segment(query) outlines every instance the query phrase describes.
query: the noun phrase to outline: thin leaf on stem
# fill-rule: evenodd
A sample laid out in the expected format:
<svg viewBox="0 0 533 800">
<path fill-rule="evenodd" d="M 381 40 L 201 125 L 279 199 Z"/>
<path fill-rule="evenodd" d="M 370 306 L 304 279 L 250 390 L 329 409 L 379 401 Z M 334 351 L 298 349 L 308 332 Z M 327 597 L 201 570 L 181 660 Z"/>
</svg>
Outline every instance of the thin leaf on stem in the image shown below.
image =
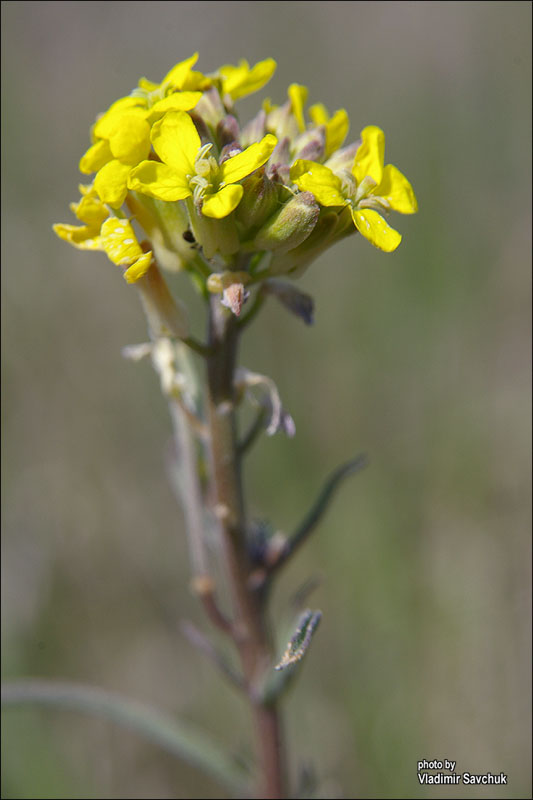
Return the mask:
<svg viewBox="0 0 533 800">
<path fill-rule="evenodd" d="M 296 530 L 289 538 L 285 549 L 278 560 L 270 569 L 270 574 L 278 570 L 308 538 L 323 517 L 337 489 L 345 478 L 360 471 L 369 463 L 366 454 L 361 454 L 338 468 L 330 475 L 310 510 Z"/>
<path fill-rule="evenodd" d="M 246 771 L 207 737 L 192 727 L 139 702 L 105 690 L 75 683 L 32 680 L 7 683 L 2 686 L 2 706 L 7 707 L 35 704 L 83 712 L 106 718 L 117 724 L 134 731 L 216 779 L 231 791 L 242 793 L 248 778 Z"/>
</svg>

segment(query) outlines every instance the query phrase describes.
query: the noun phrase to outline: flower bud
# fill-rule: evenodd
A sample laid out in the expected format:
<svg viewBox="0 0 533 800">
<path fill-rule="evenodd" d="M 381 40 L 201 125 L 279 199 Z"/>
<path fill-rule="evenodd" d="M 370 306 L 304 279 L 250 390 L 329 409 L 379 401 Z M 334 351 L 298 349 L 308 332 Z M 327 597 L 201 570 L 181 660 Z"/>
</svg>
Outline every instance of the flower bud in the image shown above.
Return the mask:
<svg viewBox="0 0 533 800">
<path fill-rule="evenodd" d="M 268 177 L 274 181 L 288 185 L 290 184 L 290 151 L 291 145 L 288 136 L 279 140 L 271 156 L 266 169 Z"/>
<path fill-rule="evenodd" d="M 223 146 L 222 150 L 221 150 L 218 163 L 221 165 L 222 164 L 229 159 L 244 151 L 242 147 L 237 141 L 233 141 Z"/>
<path fill-rule="evenodd" d="M 258 169 L 242 182 L 244 193 L 241 201 L 235 212 L 237 221 L 247 230 L 259 228 L 275 211 L 278 203 L 278 192 L 277 187 L 266 175 L 264 169 Z"/>
<path fill-rule="evenodd" d="M 244 287 L 243 283 L 234 283 L 224 289 L 221 304 L 231 310 L 234 315 L 238 317 L 240 315 L 243 305 L 249 297 L 249 292 Z"/>
<path fill-rule="evenodd" d="M 290 100 L 281 106 L 273 108 L 267 115 L 266 125 L 266 129 L 276 135 L 278 140 L 286 136 L 291 140 L 297 137 L 299 133 L 298 123 L 292 111 Z"/>
<path fill-rule="evenodd" d="M 250 276 L 247 272 L 226 270 L 222 272 L 214 272 L 208 277 L 206 285 L 209 292 L 214 294 L 221 293 L 226 289 L 233 284 L 238 283 L 245 285 L 250 281 Z"/>
<path fill-rule="evenodd" d="M 321 161 L 325 153 L 326 139 L 326 131 L 325 126 L 321 125 L 304 132 L 298 137 L 294 143 L 294 160 L 301 159 L 315 161 Z"/>
<path fill-rule="evenodd" d="M 353 164 L 354 159 L 361 142 L 357 141 L 340 149 L 333 153 L 325 163 L 327 167 L 337 174 L 346 170 L 350 170 Z"/>
<path fill-rule="evenodd" d="M 204 92 L 202 96 L 194 108 L 193 118 L 200 117 L 208 127 L 209 126 L 215 130 L 217 125 L 227 113 L 223 105 L 218 92 L 214 87 Z"/>
<path fill-rule="evenodd" d="M 274 250 L 278 252 L 283 252 L 294 248 L 303 242 L 312 231 L 317 221 L 320 210 L 311 192 L 303 192 L 294 196 L 283 205 L 260 230 L 256 236 L 254 243 L 256 248 L 262 250 Z"/>
<path fill-rule="evenodd" d="M 319 219 L 310 235 L 298 246 L 287 252 L 276 253 L 270 265 L 270 274 L 275 275 L 287 274 L 293 277 L 299 277 L 315 259 L 319 255 L 333 243 L 337 238 L 340 216 L 336 213 L 331 211 L 324 214 Z M 352 225 L 349 231 L 354 231 Z M 349 215 L 348 209 L 344 209 Z"/>
<path fill-rule="evenodd" d="M 183 268 L 183 263 L 191 258 L 192 246 L 184 236 L 189 224 L 187 214 L 181 203 L 168 203 L 134 192 L 129 192 L 127 199 L 127 205 L 138 223 L 144 230 L 150 239 L 153 250 L 158 264 L 167 270 L 176 272 Z"/>
<path fill-rule="evenodd" d="M 246 147 L 253 143 L 258 142 L 263 138 L 266 132 L 266 113 L 262 108 L 259 113 L 248 123 L 243 127 L 240 140 L 242 144 Z"/>
<path fill-rule="evenodd" d="M 237 119 L 232 115 L 227 115 L 217 124 L 216 135 L 221 148 L 234 142 L 238 142 L 240 138 L 240 128 Z"/>
<path fill-rule="evenodd" d="M 189 208 L 190 221 L 193 235 L 203 251 L 205 258 L 210 259 L 218 252 L 224 255 L 232 255 L 238 251 L 240 244 L 235 222 L 233 215 L 220 219 L 209 218 L 196 209 Z"/>
</svg>

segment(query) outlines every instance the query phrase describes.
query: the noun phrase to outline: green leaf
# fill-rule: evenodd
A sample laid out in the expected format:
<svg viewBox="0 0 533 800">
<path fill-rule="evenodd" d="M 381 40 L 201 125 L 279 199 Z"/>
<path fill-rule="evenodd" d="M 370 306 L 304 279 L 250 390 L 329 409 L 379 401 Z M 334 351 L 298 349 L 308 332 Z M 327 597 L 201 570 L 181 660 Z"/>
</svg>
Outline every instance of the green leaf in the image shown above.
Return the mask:
<svg viewBox="0 0 533 800">
<path fill-rule="evenodd" d="M 245 796 L 248 773 L 243 767 L 219 749 L 218 745 L 192 727 L 137 701 L 97 688 L 71 683 L 27 680 L 4 684 L 2 688 L 2 703 L 3 707 L 37 704 L 84 712 L 107 718 L 117 724 L 139 733 L 169 752 L 210 775 L 234 793 Z"/>
</svg>

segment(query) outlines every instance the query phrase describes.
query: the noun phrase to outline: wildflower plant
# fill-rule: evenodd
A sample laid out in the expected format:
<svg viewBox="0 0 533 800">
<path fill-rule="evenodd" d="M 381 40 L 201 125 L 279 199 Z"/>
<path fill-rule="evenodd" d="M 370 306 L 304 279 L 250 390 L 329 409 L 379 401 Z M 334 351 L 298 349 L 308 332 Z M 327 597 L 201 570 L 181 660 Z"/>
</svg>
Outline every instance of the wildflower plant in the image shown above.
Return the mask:
<svg viewBox="0 0 533 800">
<path fill-rule="evenodd" d="M 254 719 L 254 759 L 250 774 L 205 739 L 181 728 L 178 722 L 123 700 L 79 687 L 25 687 L 34 700 L 53 695 L 56 701 L 100 711 L 144 730 L 167 747 L 209 771 L 242 797 L 253 788 L 257 797 L 289 797 L 286 751 L 281 732 L 280 705 L 290 680 L 298 670 L 320 620 L 320 611 L 304 609 L 284 643 L 274 640 L 267 616 L 270 589 L 276 576 L 317 525 L 341 480 L 364 465 L 364 456 L 349 462 L 332 474 L 299 527 L 290 536 L 248 518 L 241 477 L 246 456 L 263 431 L 294 436 L 295 424 L 282 404 L 274 380 L 237 365 L 239 340 L 268 298 L 274 298 L 309 325 L 313 318 L 313 300 L 294 282 L 322 252 L 340 240 L 358 233 L 373 246 L 389 253 L 399 246 L 402 236 L 385 221 L 391 211 L 407 214 L 417 212 L 417 200 L 408 179 L 395 167 L 384 162 L 385 136 L 375 125 L 364 127 L 357 139 L 346 144 L 350 122 L 344 108 L 332 114 L 320 103 L 306 108 L 308 88 L 292 83 L 281 106 L 265 100 L 255 117 L 244 124 L 238 117 L 238 100 L 265 87 L 277 65 L 269 58 L 252 67 L 244 60 L 206 75 L 196 70 L 197 53 L 171 69 L 159 84 L 142 77 L 131 93 L 112 104 L 91 127 L 91 145 L 80 160 L 80 171 L 89 178 L 79 187 L 81 198 L 70 207 L 79 222 L 53 226 L 57 235 L 78 249 L 103 251 L 138 291 L 148 324 L 149 342 L 124 348 L 127 358 L 151 358 L 169 405 L 176 446 L 170 475 L 182 500 L 188 532 L 193 587 L 214 626 L 234 642 L 241 664 L 237 674 L 209 637 L 188 623 L 183 628 L 187 637 L 217 665 L 248 699 Z M 207 327 L 205 342 L 191 337 L 187 307 L 170 292 L 164 273 L 180 271 L 188 275 L 204 302 Z M 213 527 L 223 559 L 230 597 L 225 598 L 213 579 L 211 541 Z M 248 430 L 240 429 L 240 410 L 253 402 L 258 414 Z"/>
</svg>

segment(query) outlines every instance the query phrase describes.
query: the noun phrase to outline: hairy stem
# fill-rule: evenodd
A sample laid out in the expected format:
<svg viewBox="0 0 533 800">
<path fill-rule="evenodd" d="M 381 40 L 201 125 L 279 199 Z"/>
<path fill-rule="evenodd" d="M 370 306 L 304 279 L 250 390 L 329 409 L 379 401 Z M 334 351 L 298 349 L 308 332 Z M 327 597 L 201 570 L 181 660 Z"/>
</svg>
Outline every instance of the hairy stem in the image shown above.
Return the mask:
<svg viewBox="0 0 533 800">
<path fill-rule="evenodd" d="M 239 331 L 235 317 L 221 305 L 218 298 L 213 298 L 210 303 L 209 322 L 209 346 L 211 354 L 207 357 L 207 404 L 211 465 L 215 494 L 215 512 L 219 522 L 223 549 L 233 605 L 234 632 L 253 712 L 257 759 L 261 774 L 257 798 L 282 798 L 284 777 L 280 721 L 275 703 L 267 704 L 261 701 L 255 688 L 268 668 L 272 666 L 272 655 L 264 608 L 259 596 L 249 585 L 250 566 L 246 546 L 246 521 L 236 427 L 234 380 Z"/>
</svg>

